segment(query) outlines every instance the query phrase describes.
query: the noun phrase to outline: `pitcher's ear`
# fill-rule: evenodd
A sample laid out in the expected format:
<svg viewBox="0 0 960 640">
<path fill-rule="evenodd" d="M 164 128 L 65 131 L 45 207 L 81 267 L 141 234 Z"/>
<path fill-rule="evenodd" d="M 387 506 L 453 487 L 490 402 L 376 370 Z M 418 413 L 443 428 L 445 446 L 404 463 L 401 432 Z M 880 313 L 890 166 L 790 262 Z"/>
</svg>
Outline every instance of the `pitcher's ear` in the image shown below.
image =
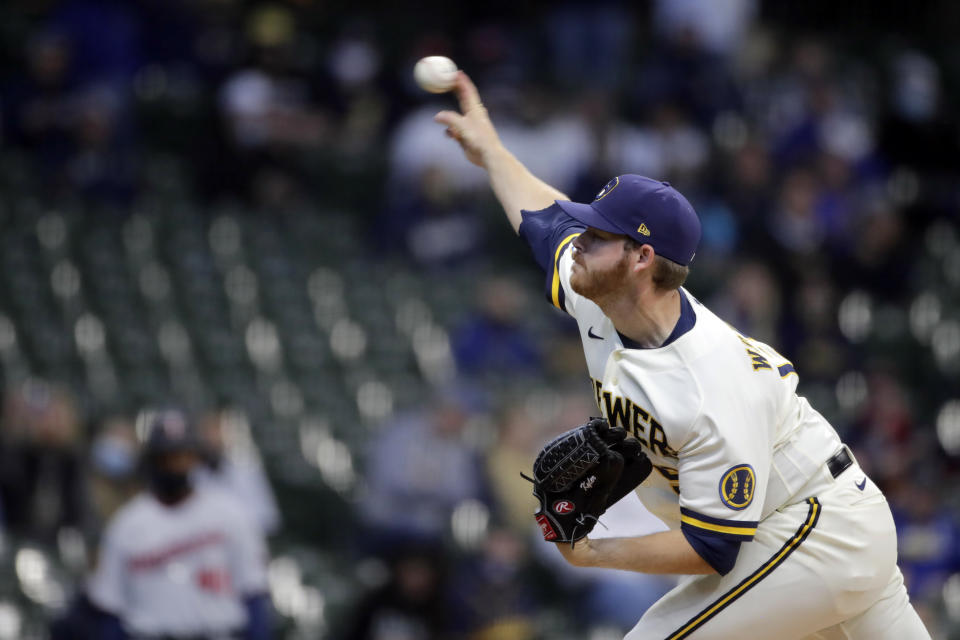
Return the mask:
<svg viewBox="0 0 960 640">
<path fill-rule="evenodd" d="M 634 271 L 642 270 L 651 267 L 655 262 L 656 254 L 652 246 L 648 244 L 644 244 L 638 246 L 635 250 L 631 252 L 631 266 Z"/>
</svg>

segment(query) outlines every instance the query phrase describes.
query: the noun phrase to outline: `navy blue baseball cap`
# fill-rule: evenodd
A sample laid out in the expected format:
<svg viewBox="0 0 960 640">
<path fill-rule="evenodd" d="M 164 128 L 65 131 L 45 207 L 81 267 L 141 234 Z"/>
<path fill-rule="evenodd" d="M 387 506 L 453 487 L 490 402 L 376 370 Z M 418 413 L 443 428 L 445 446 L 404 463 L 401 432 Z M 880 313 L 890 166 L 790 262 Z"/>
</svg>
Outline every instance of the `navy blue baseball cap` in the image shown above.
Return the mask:
<svg viewBox="0 0 960 640">
<path fill-rule="evenodd" d="M 651 245 L 658 255 L 685 266 L 693 260 L 701 235 L 701 225 L 698 217 L 688 200 L 668 183 L 633 174 L 626 174 L 614 178 L 599 192 L 593 202 L 588 204 L 557 200 L 558 205 L 571 217 L 587 226 L 611 233 L 628 236 L 640 243 Z"/>
<path fill-rule="evenodd" d="M 147 410 L 138 415 L 136 429 L 143 446 L 143 450 L 146 455 L 159 455 L 186 450 L 199 451 L 201 444 L 195 426 L 185 412 L 177 408 L 167 408 L 156 410 Z"/>
</svg>

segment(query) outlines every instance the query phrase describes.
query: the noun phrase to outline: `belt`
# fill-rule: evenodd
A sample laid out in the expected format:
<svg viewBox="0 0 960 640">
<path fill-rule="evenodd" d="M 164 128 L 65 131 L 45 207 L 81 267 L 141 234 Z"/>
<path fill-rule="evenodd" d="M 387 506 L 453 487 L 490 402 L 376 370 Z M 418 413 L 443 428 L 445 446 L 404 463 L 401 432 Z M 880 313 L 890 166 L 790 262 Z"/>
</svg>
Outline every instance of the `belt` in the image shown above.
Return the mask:
<svg viewBox="0 0 960 640">
<path fill-rule="evenodd" d="M 826 465 L 832 476 L 835 478 L 852 465 L 854 461 L 847 447 L 844 446 L 826 461 Z"/>
</svg>

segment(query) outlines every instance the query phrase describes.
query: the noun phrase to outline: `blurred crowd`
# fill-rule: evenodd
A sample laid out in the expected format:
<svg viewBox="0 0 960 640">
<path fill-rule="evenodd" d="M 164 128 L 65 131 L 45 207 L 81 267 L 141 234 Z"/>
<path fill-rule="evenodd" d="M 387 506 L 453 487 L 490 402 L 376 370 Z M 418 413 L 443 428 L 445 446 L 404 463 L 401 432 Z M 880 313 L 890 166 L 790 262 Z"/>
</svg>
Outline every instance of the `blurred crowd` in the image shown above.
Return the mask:
<svg viewBox="0 0 960 640">
<path fill-rule="evenodd" d="M 4 530 L 14 535 L 50 544 L 66 531 L 74 531 L 95 541 L 108 519 L 142 486 L 140 451 L 142 440 L 135 431 L 135 416 L 113 415 L 105 417 L 92 427 L 86 425 L 75 399 L 69 390 L 38 378 L 31 378 L 8 389 L 3 399 L 3 412 L 0 423 L 0 454 L 2 458 L 0 488 Z M 197 429 L 202 443 L 204 467 L 197 480 L 202 483 L 212 483 L 240 497 L 250 510 L 251 517 L 265 534 L 275 534 L 280 524 L 279 512 L 243 418 L 227 409 L 210 412 L 200 417 Z M 88 442 L 84 436 L 89 431 L 96 435 Z"/>
<path fill-rule="evenodd" d="M 956 59 L 940 31 L 909 32 L 957 18 L 949 2 L 932 3 L 926 18 L 885 10 L 840 33 L 813 23 L 830 2 L 789 9 L 757 0 L 673 0 L 493 4 L 460 10 L 425 2 L 421 16 L 399 7 L 231 0 L 12 0 L 0 8 L 0 154 L 14 166 L 3 183 L 45 208 L 78 207 L 92 226 L 123 224 L 152 198 L 178 202 L 203 226 L 226 205 L 281 225 L 321 210 L 346 211 L 355 232 L 316 222 L 326 236 L 354 233 L 351 261 L 400 267 L 416 279 L 454 277 L 472 284 L 440 322 L 448 351 L 417 351 L 423 402 L 368 411 L 381 423 L 343 443 L 316 435 L 316 456 L 347 479 L 356 459 L 360 479 L 348 490 L 346 522 L 281 517 L 258 457 L 270 425 L 252 425 L 241 407 L 195 407 L 210 451 L 204 476 L 239 494 L 275 545 L 324 529 L 324 551 L 347 558 L 346 597 L 332 589 L 331 636 L 368 640 L 446 638 L 618 637 L 671 582 L 640 576 L 569 571 L 535 542 L 528 485 L 519 477 L 545 439 L 582 421 L 592 410 L 575 331 L 535 299 L 541 282 L 497 211 L 482 171 L 468 163 L 431 118 L 452 99 L 425 94 L 412 83 L 411 68 L 420 55 L 448 54 L 473 77 L 505 143 L 534 173 L 578 201 L 588 201 L 613 175 L 630 172 L 668 180 L 691 199 L 704 225 L 688 288 L 740 331 L 772 344 L 796 364 L 802 392 L 829 418 L 891 501 L 898 524 L 901 568 L 934 637 L 959 637 L 960 616 L 960 400 L 960 129 Z M 130 411 L 91 411 L 75 378 L 1 362 L 5 393 L 0 424 L 0 527 L 10 535 L 51 546 L 78 539 L 79 567 L 110 516 L 138 488 L 138 444 Z M 323 273 L 313 304 L 335 306 L 355 287 L 344 260 L 342 275 Z M 331 350 L 341 360 L 361 360 L 367 341 L 353 324 L 331 333 Z M 397 323 L 418 349 L 415 308 Z M 18 305 L 10 286 L 0 300 L 2 315 Z M 387 365 L 371 356 L 364 371 Z"/>
</svg>

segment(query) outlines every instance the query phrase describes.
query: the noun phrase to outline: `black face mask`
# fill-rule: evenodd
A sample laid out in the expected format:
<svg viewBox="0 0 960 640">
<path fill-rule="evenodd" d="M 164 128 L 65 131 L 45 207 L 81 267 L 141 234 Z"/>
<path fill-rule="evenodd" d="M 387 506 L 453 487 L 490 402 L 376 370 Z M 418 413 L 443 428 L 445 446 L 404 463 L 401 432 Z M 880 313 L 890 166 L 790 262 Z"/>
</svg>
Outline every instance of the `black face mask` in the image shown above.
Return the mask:
<svg viewBox="0 0 960 640">
<path fill-rule="evenodd" d="M 166 471 L 168 470 L 154 469 L 150 475 L 150 488 L 160 501 L 167 503 L 171 503 L 176 502 L 190 493 L 192 485 L 189 473 Z"/>
<path fill-rule="evenodd" d="M 223 461 L 223 453 L 210 449 L 204 452 L 203 460 L 212 471 L 219 471 Z"/>
</svg>

